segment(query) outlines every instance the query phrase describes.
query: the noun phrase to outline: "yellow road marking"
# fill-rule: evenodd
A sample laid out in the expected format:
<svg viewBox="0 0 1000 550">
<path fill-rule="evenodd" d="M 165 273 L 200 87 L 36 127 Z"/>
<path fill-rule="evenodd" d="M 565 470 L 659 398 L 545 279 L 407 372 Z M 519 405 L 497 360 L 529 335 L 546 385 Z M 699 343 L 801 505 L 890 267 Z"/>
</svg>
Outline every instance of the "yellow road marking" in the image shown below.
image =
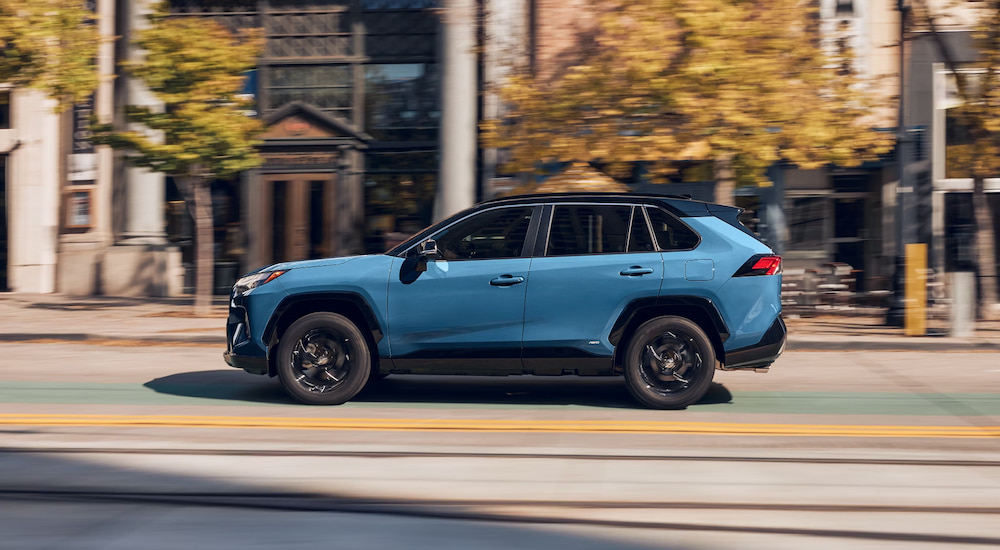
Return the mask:
<svg viewBox="0 0 1000 550">
<path fill-rule="evenodd" d="M 69 415 L 47 414 L 0 414 L 0 425 L 69 426 L 178 427 L 370 431 L 553 433 L 660 434 L 690 434 L 788 436 L 949 438 L 1000 438 L 1000 426 L 922 426 L 783 424 L 641 421 L 554 421 L 475 419 L 336 418 L 195 416 L 151 415 Z"/>
</svg>

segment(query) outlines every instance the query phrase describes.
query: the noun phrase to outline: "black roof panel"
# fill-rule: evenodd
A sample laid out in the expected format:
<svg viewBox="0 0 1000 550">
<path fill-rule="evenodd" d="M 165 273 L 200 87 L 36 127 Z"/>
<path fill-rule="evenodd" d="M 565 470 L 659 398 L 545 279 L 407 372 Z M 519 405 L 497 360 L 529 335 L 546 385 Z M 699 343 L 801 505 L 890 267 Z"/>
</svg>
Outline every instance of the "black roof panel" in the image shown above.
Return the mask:
<svg viewBox="0 0 1000 550">
<path fill-rule="evenodd" d="M 643 193 L 593 192 L 575 192 L 573 193 L 551 193 L 531 194 L 497 198 L 479 203 L 477 207 L 499 204 L 513 204 L 547 202 L 575 202 L 579 201 L 596 202 L 650 202 L 663 206 L 676 215 L 683 217 L 694 216 L 710 216 L 709 203 L 691 200 L 689 196 Z"/>
</svg>

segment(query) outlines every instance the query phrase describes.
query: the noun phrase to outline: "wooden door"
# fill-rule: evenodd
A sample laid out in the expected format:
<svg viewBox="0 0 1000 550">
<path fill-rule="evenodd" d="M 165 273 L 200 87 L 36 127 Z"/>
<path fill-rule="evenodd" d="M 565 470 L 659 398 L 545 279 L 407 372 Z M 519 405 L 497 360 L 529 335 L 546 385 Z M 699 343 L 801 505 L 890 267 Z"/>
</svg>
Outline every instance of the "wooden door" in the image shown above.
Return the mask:
<svg viewBox="0 0 1000 550">
<path fill-rule="evenodd" d="M 261 222 L 263 229 L 258 247 L 266 263 L 272 263 L 328 257 L 333 255 L 334 230 L 335 174 L 270 174 L 264 176 L 260 199 L 263 203 Z"/>
</svg>

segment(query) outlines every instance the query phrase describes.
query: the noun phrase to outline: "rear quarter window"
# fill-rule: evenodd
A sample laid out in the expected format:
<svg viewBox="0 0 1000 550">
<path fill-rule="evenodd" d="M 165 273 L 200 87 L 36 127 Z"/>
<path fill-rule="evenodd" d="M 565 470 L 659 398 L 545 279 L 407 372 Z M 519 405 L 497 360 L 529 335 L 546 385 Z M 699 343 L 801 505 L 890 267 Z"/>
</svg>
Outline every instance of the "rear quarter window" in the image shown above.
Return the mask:
<svg viewBox="0 0 1000 550">
<path fill-rule="evenodd" d="M 672 215 L 661 209 L 653 207 L 647 207 L 646 209 L 659 250 L 663 251 L 680 250 L 689 250 L 695 248 L 700 240 L 699 235 Z"/>
</svg>

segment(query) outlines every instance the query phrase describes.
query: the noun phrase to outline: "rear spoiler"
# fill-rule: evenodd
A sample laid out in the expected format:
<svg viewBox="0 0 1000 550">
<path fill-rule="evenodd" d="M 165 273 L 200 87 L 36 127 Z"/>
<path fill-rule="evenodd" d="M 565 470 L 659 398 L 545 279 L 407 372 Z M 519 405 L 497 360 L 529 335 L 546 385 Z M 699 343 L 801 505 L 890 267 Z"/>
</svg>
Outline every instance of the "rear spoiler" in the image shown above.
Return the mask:
<svg viewBox="0 0 1000 550">
<path fill-rule="evenodd" d="M 738 229 L 760 241 L 760 237 L 748 228 L 740 221 L 739 216 L 745 209 L 736 207 L 714 204 L 708 204 L 707 209 L 711 214 Z"/>
</svg>

